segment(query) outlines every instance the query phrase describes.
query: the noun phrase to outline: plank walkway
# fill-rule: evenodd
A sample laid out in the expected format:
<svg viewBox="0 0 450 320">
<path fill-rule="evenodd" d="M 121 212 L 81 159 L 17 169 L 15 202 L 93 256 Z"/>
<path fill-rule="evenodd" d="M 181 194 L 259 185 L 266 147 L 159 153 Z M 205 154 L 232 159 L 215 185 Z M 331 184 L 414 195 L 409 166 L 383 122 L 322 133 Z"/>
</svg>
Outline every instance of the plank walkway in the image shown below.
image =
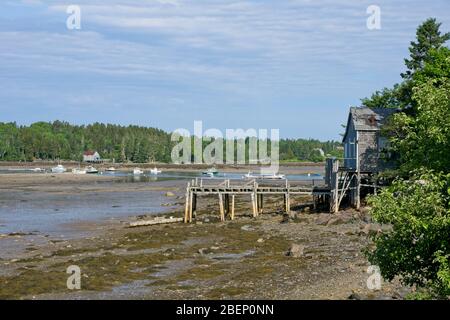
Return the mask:
<svg viewBox="0 0 450 320">
<path fill-rule="evenodd" d="M 198 196 L 205 195 L 217 195 L 219 202 L 220 219 L 224 222 L 226 213 L 233 221 L 235 212 L 235 195 L 249 195 L 252 206 L 252 213 L 255 218 L 262 212 L 265 195 L 283 195 L 284 199 L 284 210 L 289 213 L 291 204 L 290 195 L 312 195 L 314 199 L 314 203 L 330 195 L 331 191 L 325 184 L 315 185 L 316 180 L 312 180 L 312 185 L 304 185 L 304 182 L 291 185 L 287 179 L 283 180 L 251 180 L 246 182 L 240 181 L 233 183 L 229 180 L 225 180 L 218 182 L 214 179 L 208 180 L 196 179 L 188 183 L 186 190 L 186 196 L 184 222 L 187 223 L 192 222 L 196 212 Z"/>
</svg>

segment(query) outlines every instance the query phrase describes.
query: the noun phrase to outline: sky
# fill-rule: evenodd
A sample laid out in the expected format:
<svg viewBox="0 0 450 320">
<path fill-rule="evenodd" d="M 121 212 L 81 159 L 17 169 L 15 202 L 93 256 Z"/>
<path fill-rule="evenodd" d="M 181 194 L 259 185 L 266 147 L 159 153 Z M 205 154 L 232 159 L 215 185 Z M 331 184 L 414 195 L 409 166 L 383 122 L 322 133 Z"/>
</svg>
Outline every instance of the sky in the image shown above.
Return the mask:
<svg viewBox="0 0 450 320">
<path fill-rule="evenodd" d="M 350 106 L 360 105 L 360 100 L 373 92 L 401 81 L 399 74 L 405 70 L 403 60 L 408 54 L 409 42 L 414 39 L 417 26 L 428 17 L 435 17 L 441 22 L 443 31 L 450 31 L 450 0 L 419 1 L 351 0 L 251 0 L 247 1 L 201 0 L 88 0 L 52 1 L 30 0 L 17 1 L 1 0 L 0 5 L 0 122 L 14 121 L 21 124 L 43 121 L 64 120 L 78 125 L 96 122 L 150 126 L 170 131 L 183 127 L 192 132 L 195 120 L 203 121 L 203 128 L 234 129 L 279 129 L 281 138 L 340 139 Z M 78 5 L 81 11 L 80 29 L 67 29 L 68 5 Z M 369 29 L 367 8 L 371 5 L 380 7 L 380 29 Z"/>
</svg>

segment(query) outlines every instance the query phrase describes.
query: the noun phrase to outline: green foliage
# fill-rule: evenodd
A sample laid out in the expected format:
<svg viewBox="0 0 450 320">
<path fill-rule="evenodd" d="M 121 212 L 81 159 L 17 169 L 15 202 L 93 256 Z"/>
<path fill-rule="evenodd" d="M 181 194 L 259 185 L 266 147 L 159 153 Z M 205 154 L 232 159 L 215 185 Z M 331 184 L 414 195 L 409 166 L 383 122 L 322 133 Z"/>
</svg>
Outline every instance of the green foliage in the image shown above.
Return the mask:
<svg viewBox="0 0 450 320">
<path fill-rule="evenodd" d="M 413 87 L 420 82 L 427 81 L 433 78 L 449 77 L 448 62 L 448 49 L 444 45 L 446 41 L 450 39 L 450 33 L 441 34 L 440 29 L 441 24 L 434 19 L 430 18 L 417 28 L 416 37 L 416 41 L 412 41 L 409 49 L 410 53 L 410 59 L 405 59 L 405 64 L 408 70 L 401 75 L 404 80 L 402 83 L 394 85 L 393 89 L 385 88 L 381 91 L 377 91 L 369 98 L 365 98 L 361 100 L 363 105 L 372 108 L 397 108 L 401 109 L 416 105 L 412 98 L 413 92 Z"/>
<path fill-rule="evenodd" d="M 310 139 L 282 139 L 279 144 L 280 160 L 293 161 L 306 161 L 319 162 L 324 161 L 327 156 L 338 157 L 343 158 L 343 150 L 340 143 L 336 141 L 332 141 L 322 142 L 318 140 Z"/>
<path fill-rule="evenodd" d="M 52 123 L 38 122 L 28 126 L 18 126 L 14 123 L 0 123 L 0 160 L 15 161 L 40 159 L 49 160 L 60 159 L 81 161 L 84 150 L 90 149 L 98 151 L 103 158 L 121 161 L 146 162 L 150 160 L 159 161 L 169 161 L 171 148 L 170 135 L 161 130 L 134 126 L 123 127 L 123 126 L 96 123 L 86 126 L 71 125 L 66 122 L 56 121 Z"/>
<path fill-rule="evenodd" d="M 104 159 L 114 159 L 119 162 L 131 161 L 138 163 L 144 163 L 149 161 L 170 162 L 172 148 L 176 142 L 171 142 L 170 134 L 158 129 L 133 126 L 124 126 L 96 123 L 85 126 L 70 125 L 66 122 L 56 121 L 52 123 L 38 122 L 28 126 L 18 126 L 14 123 L 0 123 L 0 161 L 31 161 L 37 159 L 52 160 L 59 159 L 81 161 L 84 150 L 97 150 Z M 313 161 L 324 161 L 323 157 L 318 149 L 322 149 L 325 154 L 330 154 L 334 156 L 340 156 L 340 143 L 332 141 L 322 142 L 315 140 L 307 140 L 303 139 L 289 140 L 280 140 L 280 160 Z M 244 142 L 246 147 L 246 160 L 249 160 L 248 149 L 249 141 L 248 137 Z M 208 142 L 205 138 L 202 142 L 203 149 L 215 139 Z M 270 140 L 267 149 L 270 157 Z M 223 142 L 225 156 L 226 141 Z M 192 136 L 192 146 L 196 139 Z M 235 160 L 237 150 L 235 146 Z"/>
<path fill-rule="evenodd" d="M 405 92 L 407 89 L 405 84 L 395 84 L 392 89 L 386 88 L 380 91 L 376 91 L 370 98 L 365 98 L 361 100 L 362 104 L 367 107 L 372 108 L 402 108 L 407 106 L 408 102 L 405 96 Z"/>
<path fill-rule="evenodd" d="M 414 173 L 409 180 L 397 179 L 390 187 L 383 189 L 379 195 L 369 197 L 369 202 L 374 220 L 381 223 L 392 225 L 392 231 L 373 236 L 375 248 L 367 252 L 370 263 L 380 266 L 382 276 L 388 280 L 392 280 L 398 274 L 404 284 L 431 288 L 441 296 L 450 295 L 449 266 L 450 244 L 450 174 L 437 174 L 430 171 L 422 170 Z"/>
<path fill-rule="evenodd" d="M 367 252 L 370 262 L 379 266 L 384 278 L 390 280 L 399 275 L 405 284 L 417 286 L 422 289 L 406 298 L 411 299 L 425 299 L 450 296 L 450 288 L 450 152 L 450 50 L 442 45 L 450 38 L 450 33 L 442 35 L 439 30 L 440 24 L 434 19 L 428 19 L 417 29 L 417 42 L 412 42 L 410 48 L 411 58 L 405 60 L 408 71 L 402 76 L 405 80 L 402 84 L 375 94 L 369 99 L 364 100 L 369 107 L 406 107 L 403 112 L 395 114 L 384 128 L 383 133 L 389 137 L 390 143 L 389 153 L 394 155 L 400 164 L 396 173 L 405 178 L 395 180 L 391 185 L 376 196 L 371 196 L 368 200 L 374 220 L 382 223 L 391 224 L 393 228 L 391 232 L 373 235 L 375 247 Z"/>
<path fill-rule="evenodd" d="M 444 43 L 450 39 L 450 33 L 441 34 L 440 30 L 441 23 L 439 23 L 433 18 L 429 18 L 417 28 L 416 35 L 416 42 L 412 41 L 409 48 L 410 54 L 410 58 L 405 60 L 405 64 L 408 69 L 402 76 L 405 79 L 411 79 L 416 72 L 422 69 L 426 62 L 428 62 L 430 50 L 435 49 L 439 49 Z"/>
<path fill-rule="evenodd" d="M 395 114 L 392 122 L 396 127 L 391 126 L 391 148 L 400 155 L 401 170 L 406 173 L 416 168 L 424 167 L 440 171 L 448 172 L 450 165 L 450 79 L 442 79 L 438 80 L 434 79 L 422 84 L 414 89 L 414 99 L 416 103 L 414 115 L 409 115 L 405 113 L 401 113 Z"/>
</svg>

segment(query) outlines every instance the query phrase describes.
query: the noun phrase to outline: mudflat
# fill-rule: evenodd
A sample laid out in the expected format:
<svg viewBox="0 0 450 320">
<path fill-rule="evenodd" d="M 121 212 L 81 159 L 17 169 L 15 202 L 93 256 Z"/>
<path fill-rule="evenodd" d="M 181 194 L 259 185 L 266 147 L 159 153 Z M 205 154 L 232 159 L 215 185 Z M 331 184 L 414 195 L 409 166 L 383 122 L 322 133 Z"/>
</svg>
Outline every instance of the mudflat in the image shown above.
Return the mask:
<svg viewBox="0 0 450 320">
<path fill-rule="evenodd" d="M 369 263 L 362 252 L 370 243 L 370 233 L 383 232 L 388 228 L 373 223 L 365 209 L 361 212 L 348 210 L 335 214 L 312 210 L 309 197 L 292 198 L 292 212 L 286 214 L 281 211 L 283 199 L 267 197 L 263 214 L 256 218 L 251 217 L 250 201 L 244 197 L 236 199 L 236 220 L 219 222 L 217 198 L 213 197 L 200 197 L 197 217 L 192 225 L 180 223 L 129 228 L 129 221 L 151 218 L 155 213 L 151 212 L 118 219 L 80 220 L 69 225 L 69 230 L 82 230 L 82 237 L 61 237 L 51 234 L 3 233 L 0 237 L 0 299 L 242 299 L 401 299 L 410 291 L 396 281 L 392 283 L 382 282 L 379 289 L 373 290 L 366 285 L 372 273 L 368 273 Z M 185 181 L 162 181 L 155 184 L 129 184 L 112 182 L 111 177 L 93 176 L 41 176 L 32 178 L 26 175 L 2 176 L 2 194 L 8 190 L 14 190 L 20 194 L 27 187 L 64 192 L 86 192 L 123 193 L 129 189 L 150 188 L 147 194 L 157 194 L 172 205 L 159 215 L 181 217 Z M 66 269 L 72 265 L 80 266 L 81 273 L 81 290 L 69 290 L 66 284 L 68 276 Z M 10 254 L 5 256 L 4 249 L 21 242 L 21 250 L 7 250 Z M 170 197 L 165 191 L 171 190 Z"/>
</svg>

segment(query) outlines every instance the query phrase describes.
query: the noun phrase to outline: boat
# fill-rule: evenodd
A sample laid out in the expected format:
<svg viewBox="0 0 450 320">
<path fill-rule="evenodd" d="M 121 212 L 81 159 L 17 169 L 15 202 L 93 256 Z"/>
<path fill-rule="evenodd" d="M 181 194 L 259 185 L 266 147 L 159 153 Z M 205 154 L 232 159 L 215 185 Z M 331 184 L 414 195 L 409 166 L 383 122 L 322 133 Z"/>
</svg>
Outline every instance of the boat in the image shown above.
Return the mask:
<svg viewBox="0 0 450 320">
<path fill-rule="evenodd" d="M 74 168 L 73 170 L 72 168 L 72 173 L 75 174 L 86 174 L 86 170 L 85 170 L 78 168 Z"/>
<path fill-rule="evenodd" d="M 134 168 L 133 171 L 133 175 L 140 175 L 144 173 L 140 168 Z"/>
<path fill-rule="evenodd" d="M 245 179 L 260 179 L 275 180 L 279 180 L 287 178 L 284 176 L 286 175 L 273 173 L 265 174 L 254 174 L 251 172 L 249 172 L 242 177 Z"/>
<path fill-rule="evenodd" d="M 156 167 L 152 169 L 151 168 L 150 173 L 156 175 L 161 173 L 162 171 L 157 169 Z"/>
<path fill-rule="evenodd" d="M 216 168 L 215 167 L 211 167 L 213 168 L 210 168 L 206 171 L 202 172 L 203 175 L 206 175 L 211 177 L 218 174 L 218 172 Z"/>
<path fill-rule="evenodd" d="M 67 171 L 67 170 L 64 166 L 59 164 L 55 167 L 51 168 L 51 172 L 54 173 L 63 173 Z"/>
<path fill-rule="evenodd" d="M 104 171 L 110 172 L 114 172 L 117 170 L 113 167 L 110 167 L 108 168 Z"/>
<path fill-rule="evenodd" d="M 92 166 L 90 166 L 86 167 L 86 170 L 85 170 L 87 174 L 97 174 L 99 172 L 96 168 Z"/>
<path fill-rule="evenodd" d="M 30 171 L 35 172 L 43 172 L 44 170 L 45 169 L 37 168 L 34 168 L 30 169 Z"/>
</svg>

